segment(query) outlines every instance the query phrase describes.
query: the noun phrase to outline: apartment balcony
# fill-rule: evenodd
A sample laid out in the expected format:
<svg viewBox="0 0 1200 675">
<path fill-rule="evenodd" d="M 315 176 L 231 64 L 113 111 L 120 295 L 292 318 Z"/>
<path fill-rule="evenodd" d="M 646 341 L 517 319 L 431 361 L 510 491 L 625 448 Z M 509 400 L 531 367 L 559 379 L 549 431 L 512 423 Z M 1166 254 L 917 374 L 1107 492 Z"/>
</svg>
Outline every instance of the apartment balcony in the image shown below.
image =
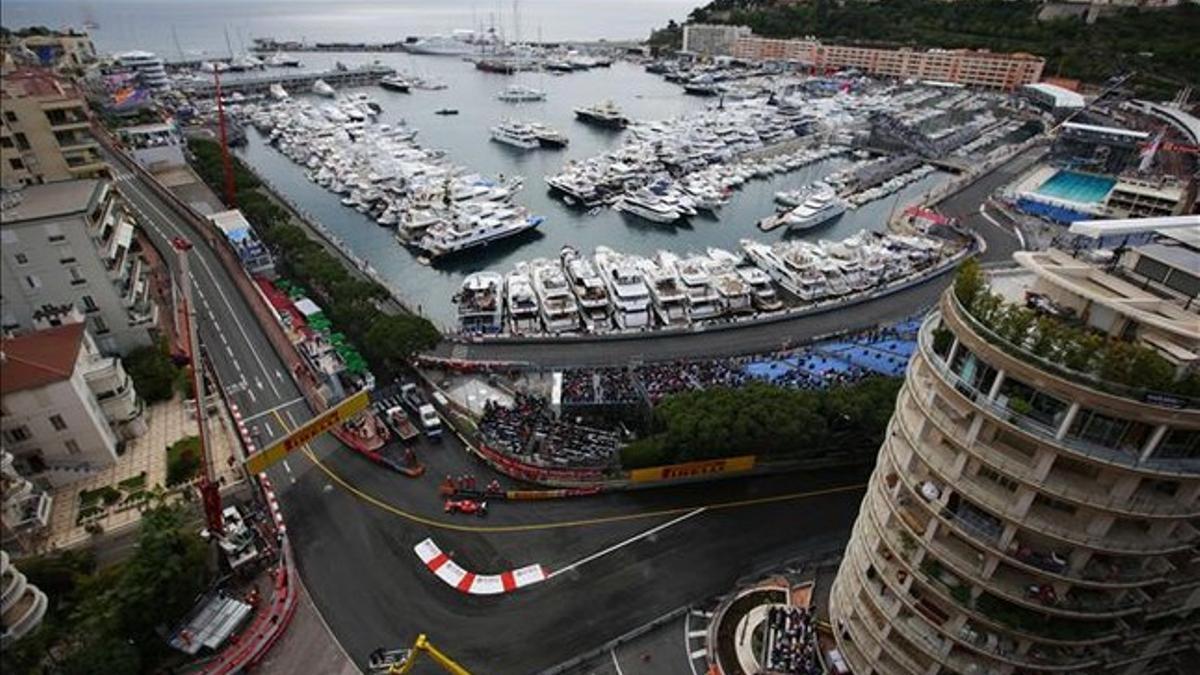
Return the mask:
<svg viewBox="0 0 1200 675">
<path fill-rule="evenodd" d="M 25 591 L 10 608 L 2 613 L 3 632 L 0 636 L 0 647 L 7 647 L 13 642 L 23 637 L 39 625 L 45 615 L 48 604 L 47 596 L 35 587 L 29 586 Z"/>
<path fill-rule="evenodd" d="M 53 499 L 46 491 L 34 488 L 28 480 L 24 481 L 26 488 L 16 494 L 10 495 L 6 493 L 3 504 L 4 522 L 5 528 L 15 532 L 22 532 L 39 530 L 45 528 L 50 521 Z"/>
<path fill-rule="evenodd" d="M 919 351 L 923 360 L 942 383 L 941 390 L 951 392 L 955 399 L 988 414 L 988 419 L 1004 428 L 1017 431 L 1036 442 L 1049 445 L 1069 455 L 1106 465 L 1162 475 L 1192 477 L 1200 473 L 1200 463 L 1186 460 L 1166 459 L 1152 459 L 1143 462 L 1137 454 L 1106 446 L 1068 435 L 1059 438 L 1059 429 L 1031 415 L 1015 411 L 988 397 L 988 393 L 981 391 L 952 372 L 942 358 L 933 351 L 932 329 L 939 317 L 935 312 L 922 327 L 918 339 Z"/>
</svg>

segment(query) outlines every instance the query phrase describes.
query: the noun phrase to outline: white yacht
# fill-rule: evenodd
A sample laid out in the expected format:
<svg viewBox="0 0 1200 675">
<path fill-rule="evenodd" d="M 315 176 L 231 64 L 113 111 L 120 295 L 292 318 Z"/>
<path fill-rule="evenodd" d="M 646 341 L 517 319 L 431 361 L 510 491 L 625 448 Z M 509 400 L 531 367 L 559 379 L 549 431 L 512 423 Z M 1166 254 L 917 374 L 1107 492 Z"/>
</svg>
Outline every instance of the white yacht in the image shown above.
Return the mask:
<svg viewBox="0 0 1200 675">
<path fill-rule="evenodd" d="M 650 326 L 650 299 L 649 292 L 641 272 L 625 258 L 608 247 L 600 246 L 596 250 L 595 258 L 597 266 L 609 289 L 614 309 L 614 318 L 618 327 L 624 329 L 638 329 Z"/>
<path fill-rule="evenodd" d="M 324 97 L 331 98 L 336 97 L 336 90 L 322 79 L 318 79 L 313 84 L 312 89 L 313 93 L 317 94 Z"/>
<path fill-rule="evenodd" d="M 630 121 L 612 100 L 608 100 L 591 106 L 576 108 L 574 111 L 576 118 L 583 122 L 614 129 L 621 129 L 627 126 Z"/>
<path fill-rule="evenodd" d="M 573 293 L 579 304 L 581 317 L 587 331 L 592 332 L 611 328 L 609 293 L 605 283 L 589 259 L 580 255 L 573 247 L 565 246 L 560 255 L 563 270 Z"/>
<path fill-rule="evenodd" d="M 272 99 L 276 101 L 282 101 L 291 97 L 280 83 L 272 83 L 269 88 L 269 94 Z"/>
<path fill-rule="evenodd" d="M 491 139 L 521 149 L 534 149 L 541 146 L 541 142 L 535 132 L 529 125 L 513 120 L 504 120 L 499 124 L 490 128 Z"/>
<path fill-rule="evenodd" d="M 705 259 L 701 256 L 693 256 L 683 259 L 668 251 L 659 251 L 657 257 L 660 265 L 674 269 L 683 286 L 688 299 L 688 309 L 690 318 L 694 321 L 698 321 L 718 317 L 722 312 L 719 293 L 714 287 L 704 264 Z"/>
<path fill-rule="evenodd" d="M 817 191 L 783 217 L 784 222 L 790 230 L 806 230 L 814 228 L 835 218 L 845 212 L 847 207 L 844 201 L 839 198 L 833 188 L 826 189 Z"/>
<path fill-rule="evenodd" d="M 816 261 L 810 259 L 803 250 L 794 248 L 785 242 L 775 247 L 751 240 L 741 240 L 741 246 L 751 261 L 771 277 L 779 286 L 802 301 L 811 302 L 821 298 L 826 294 L 824 277 L 816 267 Z"/>
<path fill-rule="evenodd" d="M 699 257 L 711 279 L 713 287 L 718 291 L 720 305 L 725 313 L 738 314 L 750 312 L 754 310 L 751 298 L 751 288 L 737 271 L 734 264 L 723 258 L 715 258 L 711 256 L 705 257 Z"/>
<path fill-rule="evenodd" d="M 497 94 L 497 98 L 502 101 L 509 102 L 528 102 L 541 101 L 546 99 L 546 92 L 542 90 L 535 88 L 517 84 L 512 84 L 507 87 Z"/>
<path fill-rule="evenodd" d="M 508 273 L 505 280 L 507 313 L 510 331 L 515 334 L 528 334 L 537 332 L 540 324 L 538 302 L 529 276 L 524 269 L 524 265 L 518 265 L 518 269 Z"/>
<path fill-rule="evenodd" d="M 753 309 L 762 312 L 774 312 L 783 308 L 783 304 L 777 292 L 770 276 L 760 268 L 751 263 L 746 262 L 743 257 L 723 249 L 711 247 L 707 249 L 708 256 L 715 261 L 722 261 L 732 265 L 745 284 L 749 287 Z"/>
<path fill-rule="evenodd" d="M 503 304 L 504 278 L 496 272 L 482 271 L 468 275 L 461 285 L 460 292 L 455 298 L 458 308 L 459 331 L 466 334 L 487 334 L 500 332 L 503 328 Z"/>
<path fill-rule="evenodd" d="M 480 52 L 480 46 L 460 39 L 456 36 L 433 35 L 402 44 L 403 49 L 414 54 L 441 56 L 464 56 Z"/>
<path fill-rule="evenodd" d="M 537 259 L 530 262 L 529 267 L 534 289 L 539 301 L 542 323 L 547 332 L 556 334 L 578 330 L 580 323 L 579 308 L 562 268 L 557 262 L 544 259 Z"/>
<path fill-rule="evenodd" d="M 662 326 L 669 328 L 690 325 L 687 304 L 687 295 L 674 269 L 657 263 L 647 258 L 635 258 L 635 264 L 642 270 L 649 289 L 655 315 Z"/>
<path fill-rule="evenodd" d="M 624 195 L 614 204 L 616 209 L 656 223 L 672 223 L 680 219 L 683 215 L 678 208 L 667 203 L 650 190 L 644 188 Z"/>
<path fill-rule="evenodd" d="M 528 215 L 523 208 L 511 207 L 482 216 L 470 217 L 457 217 L 437 227 L 430 227 L 417 245 L 432 259 L 460 252 L 478 246 L 486 245 L 494 241 L 521 233 L 538 227 L 545 220 L 540 216 Z"/>
</svg>

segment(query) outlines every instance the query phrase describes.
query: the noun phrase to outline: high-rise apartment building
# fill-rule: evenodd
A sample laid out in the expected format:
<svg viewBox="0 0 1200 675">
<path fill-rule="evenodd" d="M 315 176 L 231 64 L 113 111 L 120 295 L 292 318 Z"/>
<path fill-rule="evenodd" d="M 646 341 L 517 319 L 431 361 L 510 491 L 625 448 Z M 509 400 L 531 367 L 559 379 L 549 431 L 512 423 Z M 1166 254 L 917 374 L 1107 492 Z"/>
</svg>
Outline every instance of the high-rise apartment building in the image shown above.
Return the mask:
<svg viewBox="0 0 1200 675">
<path fill-rule="evenodd" d="M 1101 268 L 1058 250 L 1017 253 L 1018 269 L 976 276 L 984 285 L 961 282 L 945 293 L 924 325 L 832 592 L 830 609 L 840 651 L 855 674 L 1124 673 L 1195 672 L 1179 665 L 1196 646 L 1200 627 L 1200 529 L 1200 405 L 1178 378 L 1196 377 L 1200 351 L 1200 250 L 1176 239 L 1162 239 Z"/>
<path fill-rule="evenodd" d="M 688 24 L 683 27 L 682 47 L 684 51 L 707 57 L 729 55 L 733 44 L 738 38 L 754 35 L 748 26 L 741 26 L 717 24 Z"/>
<path fill-rule="evenodd" d="M 99 153 L 99 145 L 92 135 L 89 109 L 83 95 L 72 85 L 45 69 L 26 68 L 6 73 L 0 83 L 0 184 L 5 188 L 14 188 L 23 185 L 96 177 L 107 175 L 108 170 Z"/>
</svg>

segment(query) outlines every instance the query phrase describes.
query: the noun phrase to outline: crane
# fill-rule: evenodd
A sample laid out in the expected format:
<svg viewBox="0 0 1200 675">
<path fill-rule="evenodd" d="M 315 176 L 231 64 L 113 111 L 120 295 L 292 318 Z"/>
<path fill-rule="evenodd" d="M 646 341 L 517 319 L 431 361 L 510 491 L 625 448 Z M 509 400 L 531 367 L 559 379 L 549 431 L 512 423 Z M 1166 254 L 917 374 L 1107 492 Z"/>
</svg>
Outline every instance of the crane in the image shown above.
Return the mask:
<svg viewBox="0 0 1200 675">
<path fill-rule="evenodd" d="M 422 633 L 417 636 L 411 648 L 403 648 L 390 650 L 381 648 L 372 653 L 369 658 L 369 667 L 371 672 L 383 675 L 405 675 L 411 672 L 421 654 L 426 654 L 445 671 L 453 675 L 470 675 L 470 672 L 434 646 L 428 639 L 426 634 Z"/>
</svg>

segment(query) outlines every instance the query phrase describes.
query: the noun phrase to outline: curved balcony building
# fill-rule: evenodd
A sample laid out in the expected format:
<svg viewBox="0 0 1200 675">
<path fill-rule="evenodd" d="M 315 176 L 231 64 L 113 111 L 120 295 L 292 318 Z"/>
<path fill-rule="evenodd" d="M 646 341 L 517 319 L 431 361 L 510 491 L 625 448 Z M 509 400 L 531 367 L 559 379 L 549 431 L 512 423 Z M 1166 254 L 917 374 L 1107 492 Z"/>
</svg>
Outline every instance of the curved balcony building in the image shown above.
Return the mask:
<svg viewBox="0 0 1200 675">
<path fill-rule="evenodd" d="M 841 653 L 856 675 L 885 674 L 1139 673 L 1188 672 L 1184 659 L 1197 648 L 1200 614 L 1200 401 L 1185 395 L 1182 378 L 1194 378 L 1200 355 L 1200 310 L 1192 303 L 1140 284 L 1134 270 L 1117 264 L 1105 269 L 1080 262 L 1059 251 L 1016 254 L 1020 269 L 979 277 L 999 311 L 971 310 L 952 288 L 924 324 L 832 593 L 830 609 Z M 1079 364 L 1102 364 L 1114 348 L 1138 350 L 1111 353 L 1113 363 L 1141 359 L 1166 377 L 1151 388 L 1127 373 L 1108 379 Z M 1175 252 L 1193 271 L 1200 269 L 1200 252 L 1184 247 Z M 1097 353 L 1064 357 L 1070 339 Z"/>
</svg>

